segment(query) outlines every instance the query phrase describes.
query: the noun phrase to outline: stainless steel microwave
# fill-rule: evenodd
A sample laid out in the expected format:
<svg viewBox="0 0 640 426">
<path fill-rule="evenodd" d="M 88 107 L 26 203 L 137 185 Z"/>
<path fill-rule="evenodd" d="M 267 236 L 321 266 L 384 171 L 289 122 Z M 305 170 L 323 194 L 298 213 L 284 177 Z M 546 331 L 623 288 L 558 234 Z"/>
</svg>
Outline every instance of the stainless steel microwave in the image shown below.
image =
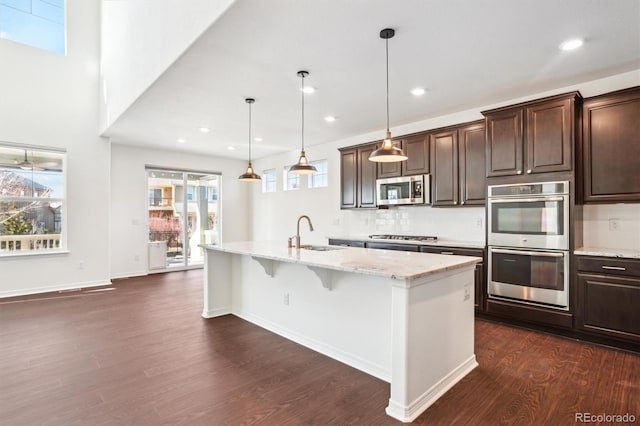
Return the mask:
<svg viewBox="0 0 640 426">
<path fill-rule="evenodd" d="M 408 176 L 377 179 L 377 205 L 399 205 L 430 204 L 430 175 L 417 175 L 415 176 Z"/>
</svg>

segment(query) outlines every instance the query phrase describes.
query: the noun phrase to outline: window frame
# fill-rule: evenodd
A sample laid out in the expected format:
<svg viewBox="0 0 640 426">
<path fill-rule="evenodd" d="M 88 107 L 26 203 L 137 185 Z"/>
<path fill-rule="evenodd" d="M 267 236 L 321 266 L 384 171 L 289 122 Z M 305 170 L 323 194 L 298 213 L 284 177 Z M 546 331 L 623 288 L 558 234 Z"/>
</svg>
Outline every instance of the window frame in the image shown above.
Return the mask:
<svg viewBox="0 0 640 426">
<path fill-rule="evenodd" d="M 60 188 L 62 195 L 52 197 L 22 196 L 13 196 L 9 197 L 0 195 L 0 202 L 41 202 L 45 199 L 48 204 L 46 207 L 52 208 L 51 203 L 59 203 L 59 208 L 54 208 L 53 217 L 54 231 L 52 235 L 59 234 L 58 245 L 51 248 L 15 249 L 9 250 L 8 245 L 4 248 L 0 248 L 0 258 L 4 258 L 28 256 L 37 256 L 69 253 L 68 240 L 68 201 L 67 156 L 66 150 L 54 147 L 22 144 L 4 141 L 0 141 L 0 149 L 5 148 L 14 149 L 18 151 L 30 151 L 31 155 L 37 152 L 42 157 L 60 161 L 60 177 L 62 181 Z M 23 235 L 48 235 L 45 234 L 32 233 Z M 60 226 L 60 232 L 55 232 L 55 228 Z M 0 166 L 0 170 L 11 170 Z M 37 175 L 32 172 L 32 177 L 35 179 Z M 45 207 L 44 205 L 37 208 Z M 31 179 L 35 183 L 39 183 Z"/>
<path fill-rule="evenodd" d="M 262 175 L 262 193 L 273 193 L 277 192 L 277 171 L 276 167 L 271 169 L 263 170 Z M 269 190 L 268 186 L 271 182 L 268 176 L 273 176 L 273 189 Z"/>
<path fill-rule="evenodd" d="M 329 174 L 328 165 L 328 159 L 322 159 L 309 162 L 311 165 L 315 166 L 318 171 L 318 173 L 308 175 L 308 188 L 311 189 L 320 188 L 324 188 L 328 187 L 328 178 Z M 317 179 L 322 178 L 324 184 L 320 185 L 315 185 L 314 183 Z M 318 166 L 324 163 L 324 173 L 320 173 L 320 169 Z"/>
<path fill-rule="evenodd" d="M 283 171 L 283 191 L 295 191 L 301 189 L 301 180 L 299 174 L 290 173 L 289 171 L 292 165 L 287 165 L 289 166 L 284 166 Z M 297 185 L 294 187 L 289 187 L 290 181 L 295 181 Z"/>
</svg>

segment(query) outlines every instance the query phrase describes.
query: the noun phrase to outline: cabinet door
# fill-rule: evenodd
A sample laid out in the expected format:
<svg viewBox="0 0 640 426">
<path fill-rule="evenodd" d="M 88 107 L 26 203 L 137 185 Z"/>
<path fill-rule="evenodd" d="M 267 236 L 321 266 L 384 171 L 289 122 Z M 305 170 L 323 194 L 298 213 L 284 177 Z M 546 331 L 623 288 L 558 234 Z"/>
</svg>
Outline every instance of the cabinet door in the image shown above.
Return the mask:
<svg viewBox="0 0 640 426">
<path fill-rule="evenodd" d="M 458 167 L 458 147 L 457 130 L 453 129 L 448 131 L 432 134 L 430 142 L 432 165 L 431 163 L 432 177 L 432 206 L 450 206 L 458 204 L 459 196 Z"/>
<path fill-rule="evenodd" d="M 485 205 L 486 195 L 485 129 L 484 122 L 461 127 L 458 131 L 459 143 L 459 168 L 460 190 L 460 203 L 463 205 Z"/>
<path fill-rule="evenodd" d="M 377 164 L 369 160 L 371 153 L 376 149 L 376 145 L 357 148 L 358 177 L 357 192 L 357 207 L 376 207 L 376 190 Z"/>
<path fill-rule="evenodd" d="M 340 165 L 341 187 L 341 209 L 356 208 L 357 206 L 357 199 L 356 195 L 357 191 L 357 149 L 349 149 L 347 150 L 340 151 L 340 157 L 341 161 Z"/>
<path fill-rule="evenodd" d="M 381 178 L 397 177 L 401 176 L 402 171 L 401 168 L 401 162 L 381 162 L 377 163 L 377 167 L 378 177 Z M 402 147 L 402 140 L 393 140 L 393 145 L 398 147 Z M 382 142 L 378 142 L 378 146 L 382 146 Z"/>
<path fill-rule="evenodd" d="M 406 161 L 401 162 L 401 170 L 403 176 L 423 174 L 427 174 L 430 173 L 430 165 L 429 138 L 429 134 L 425 133 L 419 134 L 403 139 L 402 146 L 403 149 L 408 158 Z"/>
<path fill-rule="evenodd" d="M 527 132 L 526 145 L 527 149 L 526 174 L 572 170 L 572 156 L 574 116 L 574 107 L 572 99 L 565 99 L 532 106 L 526 108 L 526 122 Z"/>
<path fill-rule="evenodd" d="M 486 118 L 486 169 L 488 177 L 522 174 L 523 156 L 523 113 L 522 109 L 515 109 L 490 114 Z"/>
<path fill-rule="evenodd" d="M 640 87 L 636 89 L 607 97 L 600 97 L 585 101 L 583 108 L 584 198 L 586 202 L 611 202 L 640 201 Z"/>
<path fill-rule="evenodd" d="M 640 279 L 625 278 L 601 275 L 578 274 L 578 296 L 580 313 L 579 318 L 579 326 L 584 330 L 632 341 L 640 341 Z"/>
</svg>

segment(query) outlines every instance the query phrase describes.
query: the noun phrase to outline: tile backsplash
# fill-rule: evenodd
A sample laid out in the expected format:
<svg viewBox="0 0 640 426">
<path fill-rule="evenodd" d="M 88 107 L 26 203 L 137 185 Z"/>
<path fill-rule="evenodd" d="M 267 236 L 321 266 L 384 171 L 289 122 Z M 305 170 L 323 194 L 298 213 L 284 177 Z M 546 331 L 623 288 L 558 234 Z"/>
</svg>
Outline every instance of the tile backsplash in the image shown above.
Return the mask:
<svg viewBox="0 0 640 426">
<path fill-rule="evenodd" d="M 603 205 L 585 205 L 583 208 L 583 241 L 585 247 L 597 247 L 634 250 L 640 250 L 640 204 L 605 204 Z"/>
<path fill-rule="evenodd" d="M 408 206 L 404 207 L 393 207 L 388 209 L 356 210 L 343 210 L 342 234 L 346 236 L 353 235 L 383 234 L 432 235 L 442 239 L 485 243 L 485 228 L 486 224 L 484 207 L 444 208 L 434 208 L 427 206 Z"/>
</svg>

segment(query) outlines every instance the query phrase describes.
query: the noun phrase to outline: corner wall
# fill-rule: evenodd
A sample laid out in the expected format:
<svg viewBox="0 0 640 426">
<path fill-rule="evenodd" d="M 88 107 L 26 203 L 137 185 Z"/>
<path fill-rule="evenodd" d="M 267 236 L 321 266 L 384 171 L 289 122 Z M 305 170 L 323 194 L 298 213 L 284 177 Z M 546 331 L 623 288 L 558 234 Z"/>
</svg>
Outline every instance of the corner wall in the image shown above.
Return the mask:
<svg viewBox="0 0 640 426">
<path fill-rule="evenodd" d="M 222 242 L 245 240 L 251 239 L 249 184 L 238 181 L 237 177 L 246 169 L 245 161 L 167 151 L 146 149 L 113 144 L 111 155 L 111 230 L 110 234 L 111 248 L 110 254 L 111 262 L 110 277 L 115 278 L 140 275 L 145 275 L 148 270 L 148 232 L 147 228 L 148 210 L 148 201 L 146 165 L 180 169 L 216 172 L 222 172 L 220 194 L 221 211 L 220 224 L 220 237 Z"/>
<path fill-rule="evenodd" d="M 62 56 L 6 40 L 0 39 L 0 94 L 0 140 L 66 149 L 67 161 L 66 229 L 69 253 L 52 255 L 35 255 L 5 258 L 0 258 L 0 297 L 42 292 L 104 284 L 109 284 L 109 192 L 110 144 L 98 136 L 98 86 L 99 34 L 96 30 L 100 26 L 99 0 L 67 0 L 67 56 Z"/>
</svg>

